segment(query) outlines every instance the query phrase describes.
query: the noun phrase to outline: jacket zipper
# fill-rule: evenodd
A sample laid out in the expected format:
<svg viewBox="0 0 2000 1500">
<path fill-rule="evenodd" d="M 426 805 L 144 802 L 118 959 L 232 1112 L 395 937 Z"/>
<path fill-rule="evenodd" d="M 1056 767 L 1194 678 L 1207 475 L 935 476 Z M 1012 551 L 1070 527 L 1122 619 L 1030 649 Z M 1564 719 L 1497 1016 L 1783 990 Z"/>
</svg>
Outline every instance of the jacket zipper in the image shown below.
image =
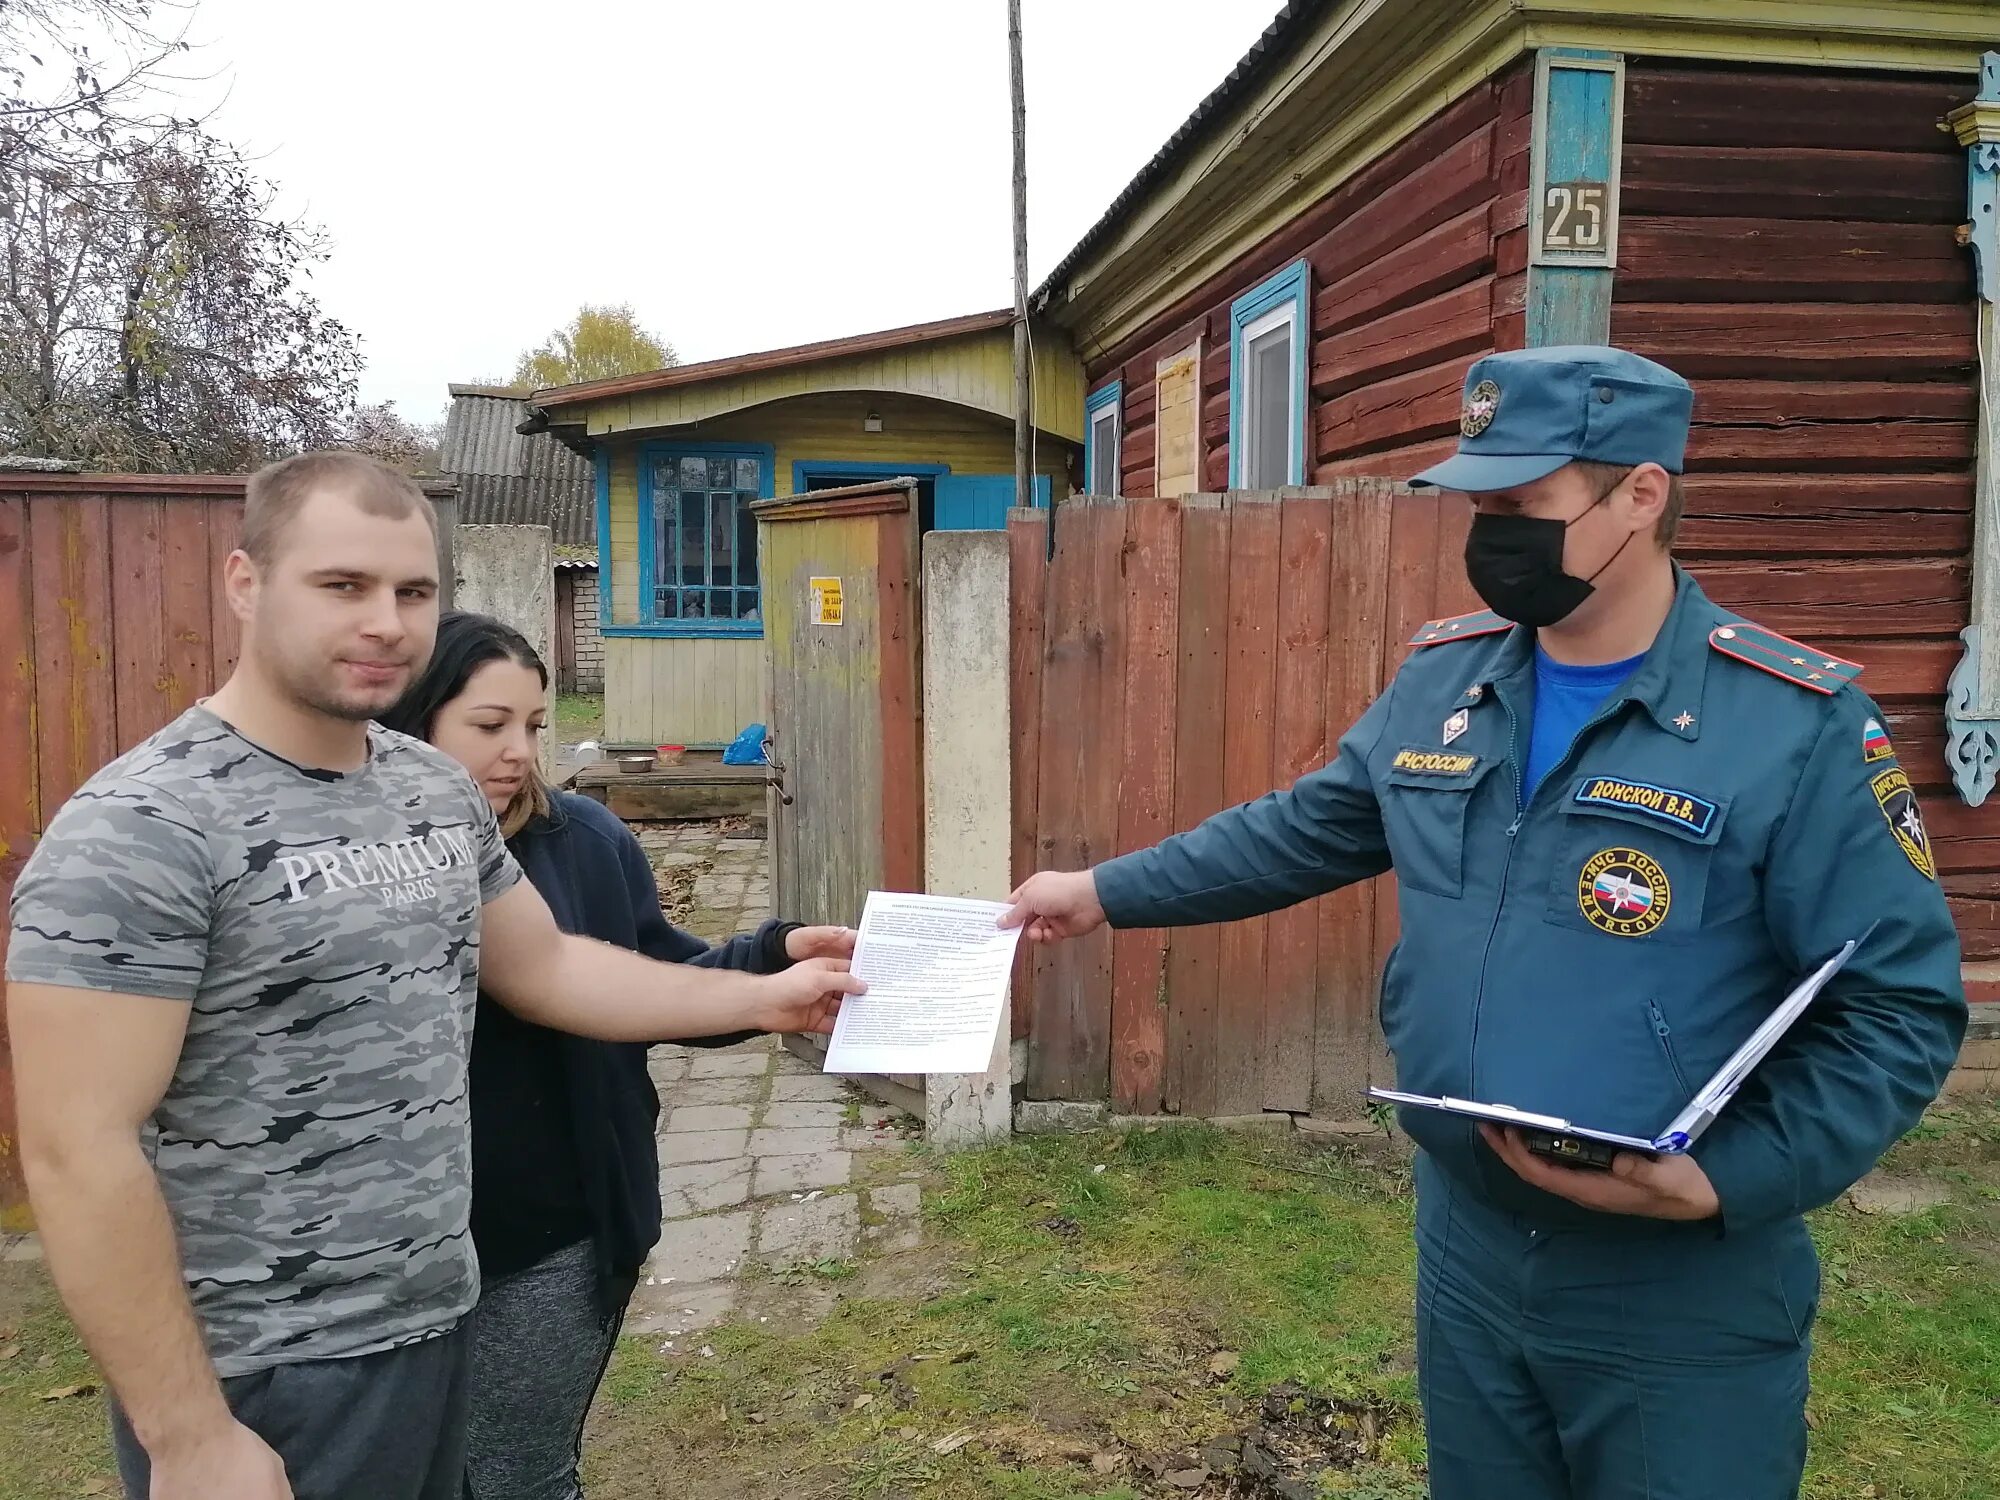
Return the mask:
<svg viewBox="0 0 2000 1500">
<path fill-rule="evenodd" d="M 1482 954 L 1472 1022 L 1467 1081 L 1469 1097 L 1477 1098 L 1477 1044 L 1490 956 L 1507 897 L 1517 837 L 1534 796 L 1525 791 L 1524 776 L 1518 753 L 1518 718 L 1504 694 L 1499 698 L 1509 718 L 1509 765 L 1513 772 L 1516 795 L 1516 815 L 1505 831 L 1507 843 L 1498 897 Z M 1603 706 L 1577 731 L 1563 757 L 1545 775 L 1535 791 L 1555 780 L 1570 762 L 1583 738 L 1630 700 L 1621 696 L 1614 702 Z"/>
<path fill-rule="evenodd" d="M 1649 999 L 1647 1005 L 1650 1021 L 1677 1087 L 1682 1092 L 1691 1096 L 1693 1092 L 1689 1087 L 1673 1048 L 1672 1033 L 1656 1000 Z"/>
<path fill-rule="evenodd" d="M 1483 950 L 1469 1042 L 1467 1085 L 1469 1097 L 1477 1099 L 1477 1041 L 1482 1013 L 1485 983 L 1491 952 L 1506 899 L 1517 835 L 1525 816 L 1525 794 L 1523 773 L 1518 756 L 1518 719 L 1510 703 L 1503 695 L 1500 700 L 1509 720 L 1508 764 L 1513 775 L 1516 798 L 1516 814 L 1505 831 L 1507 842 L 1497 902 Z"/>
</svg>

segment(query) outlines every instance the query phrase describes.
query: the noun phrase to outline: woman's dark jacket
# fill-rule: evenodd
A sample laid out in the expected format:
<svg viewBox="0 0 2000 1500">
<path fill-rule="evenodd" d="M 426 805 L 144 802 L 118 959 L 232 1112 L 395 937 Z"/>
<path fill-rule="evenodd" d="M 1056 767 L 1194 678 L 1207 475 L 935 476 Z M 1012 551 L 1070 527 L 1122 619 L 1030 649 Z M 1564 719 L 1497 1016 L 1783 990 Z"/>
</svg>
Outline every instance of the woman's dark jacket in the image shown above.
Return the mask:
<svg viewBox="0 0 2000 1500">
<path fill-rule="evenodd" d="M 470 1069 L 473 1176 L 472 1230 L 483 1276 L 490 1279 L 524 1269 L 556 1250 L 588 1237 L 594 1246 L 600 1296 L 608 1312 L 658 1239 L 662 1219 L 656 1139 L 659 1102 L 648 1072 L 646 1044 L 603 1042 L 576 1037 L 521 1019 L 482 992 L 478 999 Z M 649 864 L 632 832 L 601 804 L 571 793 L 551 792 L 551 814 L 523 828 L 508 845 L 561 928 L 667 961 L 766 973 L 788 967 L 784 938 L 796 924 L 768 922 L 757 932 L 713 948 L 666 921 Z M 674 1039 L 692 1046 L 727 1046 L 758 1034 L 741 1032 L 725 1036 Z"/>
</svg>

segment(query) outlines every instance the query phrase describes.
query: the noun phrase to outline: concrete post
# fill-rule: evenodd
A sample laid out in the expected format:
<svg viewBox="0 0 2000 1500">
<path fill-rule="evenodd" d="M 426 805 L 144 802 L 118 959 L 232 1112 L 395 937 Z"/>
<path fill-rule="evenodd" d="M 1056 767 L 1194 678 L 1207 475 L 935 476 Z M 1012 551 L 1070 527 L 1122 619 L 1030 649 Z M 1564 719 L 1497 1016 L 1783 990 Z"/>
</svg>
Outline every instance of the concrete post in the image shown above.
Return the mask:
<svg viewBox="0 0 2000 1500">
<path fill-rule="evenodd" d="M 998 900 L 1010 890 L 1011 858 L 1010 686 L 1008 641 L 1010 560 L 1007 534 L 1001 531 L 930 532 L 923 542 L 923 671 L 926 892 L 934 894 Z M 1003 1008 L 987 1069 L 979 1074 L 929 1076 L 926 1082 L 927 1139 L 945 1149 L 985 1145 L 1007 1138 L 1011 1130 L 1011 998 Z"/>
<path fill-rule="evenodd" d="M 454 542 L 455 608 L 490 615 L 522 633 L 553 674 L 556 637 L 553 554 L 550 528 L 542 525 L 463 525 L 456 528 Z M 541 767 L 545 780 L 554 777 L 553 735 L 543 736 Z"/>
</svg>

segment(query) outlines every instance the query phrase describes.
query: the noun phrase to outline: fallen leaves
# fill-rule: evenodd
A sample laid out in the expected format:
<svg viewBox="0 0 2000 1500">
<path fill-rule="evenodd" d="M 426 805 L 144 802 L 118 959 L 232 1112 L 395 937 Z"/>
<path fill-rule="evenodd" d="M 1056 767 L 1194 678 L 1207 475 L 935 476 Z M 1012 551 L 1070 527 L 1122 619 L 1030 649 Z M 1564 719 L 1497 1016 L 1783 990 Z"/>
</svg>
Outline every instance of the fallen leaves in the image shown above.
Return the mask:
<svg viewBox="0 0 2000 1500">
<path fill-rule="evenodd" d="M 53 1389 L 39 1394 L 37 1399 L 45 1403 L 51 1403 L 95 1394 L 99 1387 L 93 1382 L 84 1382 Z"/>
<path fill-rule="evenodd" d="M 1240 1365 L 1241 1357 L 1238 1352 L 1225 1350 L 1214 1354 L 1208 1362 L 1209 1373 L 1219 1380 L 1225 1379 L 1234 1374 Z"/>
<path fill-rule="evenodd" d="M 973 1441 L 976 1435 L 971 1429 L 962 1429 L 933 1443 L 932 1451 L 941 1456 L 949 1455 L 958 1451 Z"/>
</svg>

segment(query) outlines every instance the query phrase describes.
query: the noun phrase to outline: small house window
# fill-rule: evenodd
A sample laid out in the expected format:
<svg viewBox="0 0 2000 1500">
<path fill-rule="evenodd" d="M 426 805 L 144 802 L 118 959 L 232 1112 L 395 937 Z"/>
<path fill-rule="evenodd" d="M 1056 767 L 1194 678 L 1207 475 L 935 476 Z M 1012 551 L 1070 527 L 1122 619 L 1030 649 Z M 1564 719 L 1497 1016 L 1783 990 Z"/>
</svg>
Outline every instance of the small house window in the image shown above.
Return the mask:
<svg viewBox="0 0 2000 1500">
<path fill-rule="evenodd" d="M 1115 496 L 1120 490 L 1120 412 L 1123 384 L 1115 382 L 1089 395 L 1086 405 L 1086 450 L 1085 461 L 1086 493 L 1096 496 Z"/>
<path fill-rule="evenodd" d="M 643 583 L 649 623 L 697 634 L 760 634 L 761 596 L 757 549 L 757 522 L 751 506 L 767 494 L 767 461 L 760 456 L 723 452 L 679 452 L 650 454 L 645 471 L 651 476 L 644 534 L 650 543 Z"/>
<path fill-rule="evenodd" d="M 1308 266 L 1301 260 L 1232 304 L 1231 393 L 1231 487 L 1257 490 L 1305 483 L 1308 310 Z"/>
</svg>

